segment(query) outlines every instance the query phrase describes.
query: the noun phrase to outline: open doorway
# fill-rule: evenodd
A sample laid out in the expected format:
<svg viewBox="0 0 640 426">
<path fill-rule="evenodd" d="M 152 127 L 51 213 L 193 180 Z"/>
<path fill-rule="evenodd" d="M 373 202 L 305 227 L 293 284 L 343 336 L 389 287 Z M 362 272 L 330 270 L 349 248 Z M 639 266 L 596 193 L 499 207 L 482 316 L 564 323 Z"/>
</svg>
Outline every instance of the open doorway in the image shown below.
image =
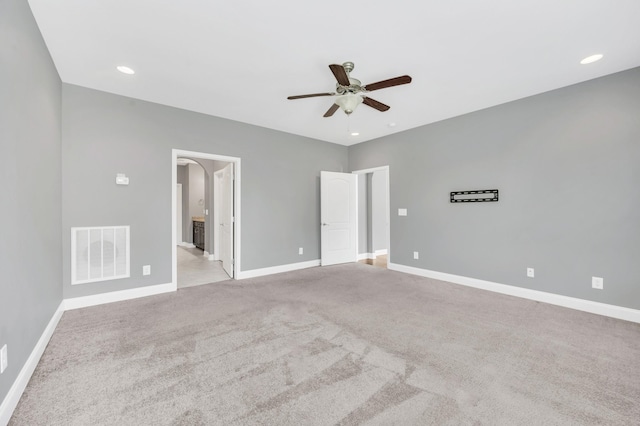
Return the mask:
<svg viewBox="0 0 640 426">
<path fill-rule="evenodd" d="M 390 260 L 390 217 L 389 172 L 388 165 L 369 169 L 354 171 L 353 173 L 358 175 L 358 258 L 359 262 L 379 267 L 386 268 Z"/>
<path fill-rule="evenodd" d="M 172 150 L 173 181 L 172 192 L 173 253 L 172 260 L 173 283 L 177 288 L 181 288 L 227 280 L 236 276 L 239 269 L 240 195 L 240 182 L 239 178 L 240 158 L 188 151 Z"/>
</svg>

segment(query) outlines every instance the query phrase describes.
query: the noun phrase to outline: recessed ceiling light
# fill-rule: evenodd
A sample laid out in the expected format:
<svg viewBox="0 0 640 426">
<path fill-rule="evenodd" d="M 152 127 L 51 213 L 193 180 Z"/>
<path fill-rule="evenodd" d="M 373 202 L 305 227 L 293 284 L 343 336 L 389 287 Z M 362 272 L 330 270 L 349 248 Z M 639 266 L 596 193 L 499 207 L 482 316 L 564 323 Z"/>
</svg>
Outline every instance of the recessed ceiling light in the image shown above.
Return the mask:
<svg viewBox="0 0 640 426">
<path fill-rule="evenodd" d="M 126 66 L 116 66 L 117 70 L 125 74 L 131 75 L 135 74 L 135 71 L 132 69 Z"/>
<path fill-rule="evenodd" d="M 358 136 L 360 135 L 359 132 L 353 132 L 352 131 L 351 136 Z"/>
<path fill-rule="evenodd" d="M 589 64 L 597 61 L 603 58 L 603 54 L 594 54 L 596 55 L 592 55 L 585 58 L 580 61 L 580 64 Z"/>
<path fill-rule="evenodd" d="M 395 127 L 396 125 L 396 123 L 395 122 L 391 122 L 387 125 L 390 127 Z"/>
</svg>

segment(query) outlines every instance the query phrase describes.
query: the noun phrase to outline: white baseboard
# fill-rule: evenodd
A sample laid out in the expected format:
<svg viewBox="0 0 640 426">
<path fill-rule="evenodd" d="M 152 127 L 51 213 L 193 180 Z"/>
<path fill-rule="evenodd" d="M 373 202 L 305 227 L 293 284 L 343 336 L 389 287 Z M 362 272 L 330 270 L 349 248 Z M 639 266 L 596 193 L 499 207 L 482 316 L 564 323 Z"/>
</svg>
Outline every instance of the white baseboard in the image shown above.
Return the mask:
<svg viewBox="0 0 640 426">
<path fill-rule="evenodd" d="M 212 260 L 214 260 L 214 254 L 209 253 L 208 251 L 204 251 L 203 254 L 204 257 L 208 257 L 206 258 L 211 261 Z"/>
<path fill-rule="evenodd" d="M 70 310 L 99 305 L 109 303 L 128 300 L 143 297 L 176 291 L 178 287 L 173 283 L 162 284 L 117 291 L 88 296 L 65 299 L 63 302 L 65 310 Z"/>
<path fill-rule="evenodd" d="M 64 311 L 64 300 L 56 310 L 20 372 L 0 406 L 0 425 L 7 425 L 32 375 L 35 370 L 44 351 Z"/>
<path fill-rule="evenodd" d="M 508 285 L 472 278 L 445 273 L 397 264 L 389 263 L 388 269 L 439 280 L 518 297 L 537 301 L 573 309 L 633 322 L 640 323 L 640 310 L 623 307 L 566 296 Z"/>
<path fill-rule="evenodd" d="M 304 262 L 276 266 L 239 272 L 236 279 L 244 279 L 251 278 L 296 270 L 304 269 L 312 267 L 320 266 L 320 260 L 313 260 Z"/>
<path fill-rule="evenodd" d="M 387 253 L 387 249 L 380 249 L 382 250 L 377 250 L 373 253 L 359 253 L 357 259 L 360 260 L 364 260 L 366 259 L 371 260 L 375 260 L 377 256 L 386 255 Z"/>
<path fill-rule="evenodd" d="M 195 248 L 195 245 L 191 243 L 185 242 L 180 242 L 182 243 L 178 243 L 178 245 L 183 247 L 190 248 Z"/>
<path fill-rule="evenodd" d="M 362 253 L 358 254 L 357 260 L 363 260 L 367 259 L 370 260 L 374 260 L 376 256 L 375 254 L 369 253 Z"/>
<path fill-rule="evenodd" d="M 0 425 L 6 425 L 9 421 L 55 329 L 64 311 L 142 297 L 175 291 L 177 286 L 173 283 L 169 283 L 106 293 L 89 296 L 65 299 L 61 303 L 51 319 L 5 398 L 0 406 Z"/>
</svg>

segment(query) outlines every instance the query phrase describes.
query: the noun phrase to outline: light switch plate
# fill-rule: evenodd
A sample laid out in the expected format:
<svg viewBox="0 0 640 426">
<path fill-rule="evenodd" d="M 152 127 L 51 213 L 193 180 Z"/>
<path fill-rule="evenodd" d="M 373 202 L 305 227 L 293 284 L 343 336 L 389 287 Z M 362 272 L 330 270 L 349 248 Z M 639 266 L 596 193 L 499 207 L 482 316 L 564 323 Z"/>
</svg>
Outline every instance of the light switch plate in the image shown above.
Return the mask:
<svg viewBox="0 0 640 426">
<path fill-rule="evenodd" d="M 126 175 L 122 173 L 118 173 L 116 177 L 116 184 L 121 185 L 128 185 L 129 183 L 129 178 L 125 176 Z"/>
<path fill-rule="evenodd" d="M 407 209 L 405 208 L 399 208 L 398 211 L 398 216 L 407 216 Z"/>
</svg>

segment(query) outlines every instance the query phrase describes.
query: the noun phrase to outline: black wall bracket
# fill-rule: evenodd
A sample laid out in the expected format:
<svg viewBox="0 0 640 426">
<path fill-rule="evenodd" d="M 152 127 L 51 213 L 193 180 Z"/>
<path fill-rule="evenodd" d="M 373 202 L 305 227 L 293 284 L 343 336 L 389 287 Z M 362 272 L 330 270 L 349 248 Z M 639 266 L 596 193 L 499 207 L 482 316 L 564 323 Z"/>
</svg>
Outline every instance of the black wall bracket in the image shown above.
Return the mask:
<svg viewBox="0 0 640 426">
<path fill-rule="evenodd" d="M 497 202 L 499 194 L 497 189 L 492 189 L 490 190 L 482 190 L 460 191 L 455 191 L 450 193 L 450 202 L 453 203 L 485 202 Z"/>
</svg>

